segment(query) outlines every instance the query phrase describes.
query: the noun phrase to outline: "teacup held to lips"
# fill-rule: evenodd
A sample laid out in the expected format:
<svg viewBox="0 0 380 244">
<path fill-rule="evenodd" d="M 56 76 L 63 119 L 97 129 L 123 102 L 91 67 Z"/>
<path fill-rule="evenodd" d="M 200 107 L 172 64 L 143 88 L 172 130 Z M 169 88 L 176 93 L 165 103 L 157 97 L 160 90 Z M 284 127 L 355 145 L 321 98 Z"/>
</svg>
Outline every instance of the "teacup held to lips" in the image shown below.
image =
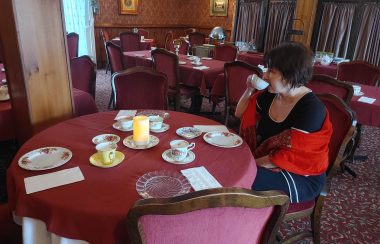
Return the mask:
<svg viewBox="0 0 380 244">
<path fill-rule="evenodd" d="M 184 140 L 174 140 L 170 142 L 171 151 L 171 155 L 173 159 L 177 161 L 181 161 L 185 159 L 189 151 L 195 148 L 195 143 L 190 143 Z"/>
<path fill-rule="evenodd" d="M 105 166 L 106 165 L 113 163 L 115 159 L 115 157 L 117 146 L 115 143 L 108 142 L 104 142 L 96 145 L 96 149 L 101 156 L 102 162 Z"/>
<path fill-rule="evenodd" d="M 254 73 L 251 77 L 250 81 L 253 87 L 258 90 L 262 90 L 266 88 L 269 84 L 270 83 L 268 83 L 264 80 L 259 77 L 255 74 Z"/>
</svg>

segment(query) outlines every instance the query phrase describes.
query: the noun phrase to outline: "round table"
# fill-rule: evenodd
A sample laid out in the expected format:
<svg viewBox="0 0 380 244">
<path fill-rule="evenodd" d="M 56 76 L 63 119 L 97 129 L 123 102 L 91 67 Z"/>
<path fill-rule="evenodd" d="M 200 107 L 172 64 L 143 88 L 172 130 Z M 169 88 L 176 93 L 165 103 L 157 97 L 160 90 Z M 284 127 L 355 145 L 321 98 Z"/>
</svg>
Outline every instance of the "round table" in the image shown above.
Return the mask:
<svg viewBox="0 0 380 244">
<path fill-rule="evenodd" d="M 143 150 L 136 150 L 125 147 L 122 143 L 123 139 L 133 132 L 121 132 L 112 127 L 117 110 L 111 112 L 97 113 L 68 120 L 51 127 L 39 133 L 26 142 L 17 153 L 8 171 L 8 190 L 10 203 L 14 205 L 17 216 L 39 219 L 46 223 L 47 230 L 63 237 L 88 241 L 92 243 L 128 243 L 128 237 L 125 225 L 125 221 L 128 211 L 135 201 L 141 199 L 136 191 L 135 186 L 137 179 L 147 172 L 164 169 L 179 172 L 183 169 L 203 166 L 225 187 L 239 187 L 250 188 L 256 175 L 256 165 L 247 143 L 235 148 L 220 148 L 208 144 L 203 140 L 202 136 L 188 141 L 196 143 L 194 151 L 196 158 L 192 163 L 184 165 L 176 165 L 165 162 L 161 156 L 164 151 L 169 148 L 169 141 L 180 138 L 176 133 L 177 128 L 196 125 L 215 125 L 219 123 L 205 118 L 189 114 L 169 111 L 170 115 L 164 122 L 170 125 L 170 129 L 162 133 L 151 133 L 159 138 L 159 144 L 152 148 Z M 70 149 L 73 154 L 72 159 L 67 163 L 57 168 L 43 171 L 27 171 L 18 166 L 18 159 L 24 154 L 35 149 L 47 146 L 58 146 Z M 30 194 L 25 193 L 24 178 L 74 167 L 80 168 L 86 180 Z M 121 137 L 117 150 L 125 154 L 125 160 L 116 167 L 104 169 L 89 164 L 89 157 L 95 152 L 95 146 L 92 142 L 92 138 L 102 133 L 113 133 Z"/>
</svg>

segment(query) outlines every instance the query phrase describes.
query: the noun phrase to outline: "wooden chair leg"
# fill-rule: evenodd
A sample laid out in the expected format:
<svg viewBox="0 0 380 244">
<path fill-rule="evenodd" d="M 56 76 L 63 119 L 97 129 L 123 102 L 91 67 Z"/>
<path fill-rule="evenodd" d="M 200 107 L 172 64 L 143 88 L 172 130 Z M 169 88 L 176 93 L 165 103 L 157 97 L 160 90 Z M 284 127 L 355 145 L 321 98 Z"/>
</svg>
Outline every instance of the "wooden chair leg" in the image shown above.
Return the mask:
<svg viewBox="0 0 380 244">
<path fill-rule="evenodd" d="M 114 108 L 115 107 L 114 100 L 114 94 L 112 91 L 111 94 L 110 99 L 108 105 L 108 109 Z"/>
<path fill-rule="evenodd" d="M 214 102 L 213 101 L 212 108 L 212 116 L 214 117 L 215 116 L 216 106 L 217 104 Z"/>
</svg>

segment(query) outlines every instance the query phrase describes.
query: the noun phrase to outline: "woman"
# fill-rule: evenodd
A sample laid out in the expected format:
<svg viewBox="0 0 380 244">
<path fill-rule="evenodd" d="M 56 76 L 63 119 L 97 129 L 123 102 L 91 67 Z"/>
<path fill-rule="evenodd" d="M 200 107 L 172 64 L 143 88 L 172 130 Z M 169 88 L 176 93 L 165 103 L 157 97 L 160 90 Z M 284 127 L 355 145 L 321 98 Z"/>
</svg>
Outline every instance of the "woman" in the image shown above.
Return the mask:
<svg viewBox="0 0 380 244">
<path fill-rule="evenodd" d="M 296 43 L 283 43 L 264 54 L 264 61 L 269 70 L 263 74 L 263 79 L 269 83 L 268 88 L 263 91 L 256 91 L 255 86 L 251 81 L 251 75 L 247 80 L 247 89 L 240 99 L 236 110 L 235 115 L 241 119 L 241 134 L 250 146 L 256 160 L 258 167 L 257 175 L 252 187 L 253 190 L 281 190 L 289 195 L 291 202 L 302 202 L 314 199 L 319 194 L 323 187 L 325 179 L 325 174 L 328 164 L 328 145 L 332 133 L 332 129 L 327 110 L 321 101 L 304 85 L 312 76 L 312 52 L 302 44 Z"/>
</svg>

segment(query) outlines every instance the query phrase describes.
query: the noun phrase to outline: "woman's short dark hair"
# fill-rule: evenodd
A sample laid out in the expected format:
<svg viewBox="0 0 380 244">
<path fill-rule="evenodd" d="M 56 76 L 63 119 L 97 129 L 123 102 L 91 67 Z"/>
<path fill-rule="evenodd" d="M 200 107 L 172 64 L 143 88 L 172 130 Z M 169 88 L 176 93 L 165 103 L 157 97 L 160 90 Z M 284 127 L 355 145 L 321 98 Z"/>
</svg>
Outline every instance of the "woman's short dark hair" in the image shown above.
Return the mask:
<svg viewBox="0 0 380 244">
<path fill-rule="evenodd" d="M 268 68 L 274 68 L 280 71 L 287 82 L 290 83 L 292 88 L 299 87 L 307 83 L 311 79 L 312 75 L 312 68 L 313 52 L 307 47 L 300 43 L 292 42 L 285 42 L 275 47 L 269 51 L 264 54 L 264 62 Z"/>
</svg>

